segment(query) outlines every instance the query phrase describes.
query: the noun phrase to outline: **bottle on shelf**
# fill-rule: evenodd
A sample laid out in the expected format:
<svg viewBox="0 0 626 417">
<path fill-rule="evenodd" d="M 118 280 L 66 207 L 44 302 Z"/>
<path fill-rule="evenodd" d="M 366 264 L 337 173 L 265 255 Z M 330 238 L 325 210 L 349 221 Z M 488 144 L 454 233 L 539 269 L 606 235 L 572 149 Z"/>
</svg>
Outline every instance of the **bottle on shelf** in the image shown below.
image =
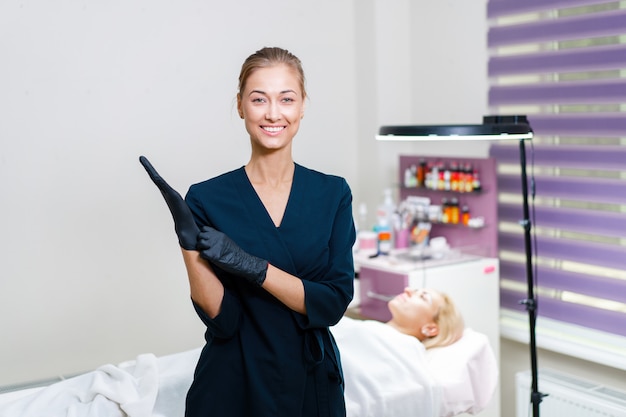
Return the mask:
<svg viewBox="0 0 626 417">
<path fill-rule="evenodd" d="M 452 190 L 451 182 L 452 180 L 452 172 L 449 164 L 445 164 L 443 170 L 443 190 L 450 191 Z"/>
<path fill-rule="evenodd" d="M 383 222 L 377 226 L 378 251 L 378 253 L 383 254 L 388 254 L 393 248 L 393 244 L 391 227 Z"/>
<path fill-rule="evenodd" d="M 392 190 L 390 189 L 385 189 L 383 202 L 378 206 L 376 215 L 377 217 L 377 221 L 375 229 L 378 234 L 379 248 L 379 253 L 388 253 L 393 248 L 394 234 L 394 226 L 396 222 L 397 212 L 397 207 L 393 199 Z"/>
<path fill-rule="evenodd" d="M 461 213 L 461 221 L 464 226 L 468 226 L 469 225 L 470 215 L 470 211 L 468 206 L 466 205 L 465 204 L 462 208 Z"/>
<path fill-rule="evenodd" d="M 426 188 L 436 190 L 438 186 L 439 172 L 438 165 L 433 163 L 430 168 L 428 172 L 427 183 Z"/>
<path fill-rule="evenodd" d="M 454 161 L 450 164 L 451 175 L 450 182 L 450 190 L 454 192 L 459 192 L 460 190 L 459 183 L 460 185 L 460 177 L 459 166 L 458 162 Z"/>
<path fill-rule="evenodd" d="M 417 186 L 420 187 L 425 187 L 425 180 L 426 176 L 427 166 L 425 159 L 421 158 L 423 159 L 420 159 L 419 164 L 417 167 L 416 180 L 417 178 Z"/>
<path fill-rule="evenodd" d="M 474 168 L 472 175 L 472 191 L 476 192 L 481 191 L 482 187 L 478 170 Z"/>
<path fill-rule="evenodd" d="M 464 180 L 463 182 L 465 186 L 463 190 L 463 191 L 467 193 L 471 193 L 474 189 L 474 180 L 473 176 L 474 168 L 473 170 L 471 163 L 470 165 L 469 163 L 465 165 L 464 175 Z"/>
<path fill-rule="evenodd" d="M 407 188 L 413 188 L 418 186 L 417 173 L 417 169 L 415 165 L 411 165 L 410 167 L 406 168 L 404 175 L 404 186 Z"/>
<path fill-rule="evenodd" d="M 438 190 L 445 190 L 445 167 L 443 162 L 439 162 L 438 167 L 437 165 L 438 173 L 438 178 L 436 186 L 437 191 Z"/>
<path fill-rule="evenodd" d="M 457 198 L 453 197 L 450 201 L 449 207 L 450 205 L 449 223 L 454 224 L 459 224 L 460 218 L 460 213 L 459 202 Z"/>
<path fill-rule="evenodd" d="M 441 202 L 441 220 L 440 218 L 441 223 L 446 223 L 446 224 L 450 222 L 450 214 L 451 216 L 450 209 L 450 204 L 447 198 L 443 198 Z"/>
</svg>

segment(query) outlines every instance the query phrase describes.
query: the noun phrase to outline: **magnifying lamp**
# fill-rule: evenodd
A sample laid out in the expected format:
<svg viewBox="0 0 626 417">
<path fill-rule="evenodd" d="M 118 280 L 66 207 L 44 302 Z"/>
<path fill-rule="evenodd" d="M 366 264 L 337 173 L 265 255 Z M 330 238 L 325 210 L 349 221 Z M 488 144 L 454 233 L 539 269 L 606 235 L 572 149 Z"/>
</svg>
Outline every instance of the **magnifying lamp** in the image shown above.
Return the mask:
<svg viewBox="0 0 626 417">
<path fill-rule="evenodd" d="M 537 304 L 534 292 L 534 282 L 532 264 L 531 231 L 531 224 L 529 214 L 526 163 L 525 141 L 533 139 L 533 131 L 526 117 L 521 115 L 501 116 L 483 116 L 483 123 L 471 125 L 411 125 L 381 126 L 375 140 L 384 141 L 489 141 L 519 140 L 523 203 L 523 219 L 520 223 L 524 229 L 526 258 L 527 292 L 527 298 L 519 302 L 527 308 L 530 326 L 530 345 L 532 384 L 531 402 L 533 406 L 533 417 L 539 417 L 539 404 L 545 395 L 538 391 L 536 337 L 535 333 L 537 310 Z"/>
</svg>

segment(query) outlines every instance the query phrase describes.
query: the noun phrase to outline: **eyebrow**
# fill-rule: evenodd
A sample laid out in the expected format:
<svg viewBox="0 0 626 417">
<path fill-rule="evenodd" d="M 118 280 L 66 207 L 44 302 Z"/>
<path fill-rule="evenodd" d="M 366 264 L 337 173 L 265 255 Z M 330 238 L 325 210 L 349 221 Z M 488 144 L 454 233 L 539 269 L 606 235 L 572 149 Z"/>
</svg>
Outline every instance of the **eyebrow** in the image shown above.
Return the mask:
<svg viewBox="0 0 626 417">
<path fill-rule="evenodd" d="M 249 94 L 250 95 L 254 93 L 258 93 L 261 94 L 266 95 L 268 94 L 264 91 L 260 90 L 251 90 Z M 297 94 L 294 90 L 288 89 L 289 90 L 284 90 L 279 93 L 280 94 L 292 93 Z"/>
<path fill-rule="evenodd" d="M 425 290 L 423 293 L 423 294 L 426 298 L 426 302 L 427 301 L 429 305 L 433 305 L 433 298 L 431 293 Z"/>
</svg>

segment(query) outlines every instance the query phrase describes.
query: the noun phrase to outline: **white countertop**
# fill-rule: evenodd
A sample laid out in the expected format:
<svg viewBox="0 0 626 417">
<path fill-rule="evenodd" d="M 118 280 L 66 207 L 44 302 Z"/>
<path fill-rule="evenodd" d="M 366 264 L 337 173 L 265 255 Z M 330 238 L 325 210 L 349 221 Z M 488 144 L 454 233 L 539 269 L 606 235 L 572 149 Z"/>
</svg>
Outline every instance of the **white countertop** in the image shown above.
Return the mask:
<svg viewBox="0 0 626 417">
<path fill-rule="evenodd" d="M 373 257 L 366 253 L 364 254 L 357 251 L 354 255 L 355 271 L 359 271 L 360 267 L 364 266 L 381 269 L 392 269 L 398 272 L 408 272 L 423 269 L 449 265 L 482 259 L 482 257 L 475 255 L 462 252 L 459 250 L 449 249 L 444 251 L 434 252 L 430 251 L 420 252 L 398 251 L 392 252 L 388 255 L 380 255 Z"/>
</svg>

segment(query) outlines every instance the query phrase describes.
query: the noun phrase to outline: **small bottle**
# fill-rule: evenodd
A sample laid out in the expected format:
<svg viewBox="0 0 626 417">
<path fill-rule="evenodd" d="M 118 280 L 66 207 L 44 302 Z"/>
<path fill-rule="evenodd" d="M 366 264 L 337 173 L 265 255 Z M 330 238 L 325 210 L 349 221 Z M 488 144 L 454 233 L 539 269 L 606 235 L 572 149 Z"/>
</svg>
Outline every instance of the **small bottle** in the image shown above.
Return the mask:
<svg viewBox="0 0 626 417">
<path fill-rule="evenodd" d="M 406 168 L 404 175 L 404 187 L 407 188 L 412 188 L 416 186 L 415 166 L 414 165 L 410 166 L 412 167 Z"/>
<path fill-rule="evenodd" d="M 443 174 L 443 189 L 450 192 L 451 188 L 452 172 L 449 165 L 447 163 L 444 167 Z"/>
<path fill-rule="evenodd" d="M 472 174 L 472 191 L 476 192 L 481 191 L 482 187 L 479 174 L 477 169 L 474 169 L 473 173 Z"/>
<path fill-rule="evenodd" d="M 459 185 L 460 181 L 459 168 L 458 164 L 456 161 L 452 161 L 454 162 L 451 162 L 451 191 L 456 192 L 460 191 L 459 190 Z"/>
<path fill-rule="evenodd" d="M 445 188 L 445 170 L 444 163 L 440 162 L 438 166 L 438 175 L 437 190 L 444 190 Z"/>
<path fill-rule="evenodd" d="M 473 170 L 471 164 L 468 163 L 465 168 L 465 192 L 472 192 L 474 187 L 473 180 Z"/>
<path fill-rule="evenodd" d="M 468 206 L 467 205 L 463 205 L 461 212 L 461 216 L 462 222 L 463 225 L 468 226 L 470 217 L 470 211 Z"/>
<path fill-rule="evenodd" d="M 450 204 L 450 208 L 449 223 L 454 224 L 459 224 L 460 218 L 460 214 L 459 203 L 457 198 L 452 198 Z"/>
<path fill-rule="evenodd" d="M 393 233 L 394 217 L 397 211 L 397 208 L 394 202 L 391 189 L 384 189 L 384 201 L 378 206 L 376 214 L 377 219 L 376 230 L 379 234 L 379 250 L 380 248 L 381 232 L 389 233 L 389 237 L 388 240 L 385 234 L 382 245 L 385 250 L 384 252 L 381 250 L 382 253 L 388 253 L 391 248 L 387 248 L 387 245 L 393 245 Z"/>
<path fill-rule="evenodd" d="M 466 192 L 466 188 L 467 170 L 465 165 L 461 164 L 459 165 L 458 186 L 458 191 L 462 193 Z"/>
<path fill-rule="evenodd" d="M 427 170 L 426 161 L 423 159 L 421 159 L 417 168 L 417 186 L 420 187 L 424 187 L 425 185 L 426 171 Z"/>
<path fill-rule="evenodd" d="M 439 174 L 438 164 L 433 164 L 432 168 L 430 171 L 430 180 L 428 188 L 435 190 L 439 189 L 438 188 Z"/>
<path fill-rule="evenodd" d="M 447 199 L 443 197 L 441 205 L 441 223 L 449 223 L 450 221 L 450 205 Z"/>
<path fill-rule="evenodd" d="M 384 223 L 377 226 L 378 240 L 378 252 L 381 254 L 388 254 L 393 249 L 391 228 L 383 222 Z"/>
</svg>

